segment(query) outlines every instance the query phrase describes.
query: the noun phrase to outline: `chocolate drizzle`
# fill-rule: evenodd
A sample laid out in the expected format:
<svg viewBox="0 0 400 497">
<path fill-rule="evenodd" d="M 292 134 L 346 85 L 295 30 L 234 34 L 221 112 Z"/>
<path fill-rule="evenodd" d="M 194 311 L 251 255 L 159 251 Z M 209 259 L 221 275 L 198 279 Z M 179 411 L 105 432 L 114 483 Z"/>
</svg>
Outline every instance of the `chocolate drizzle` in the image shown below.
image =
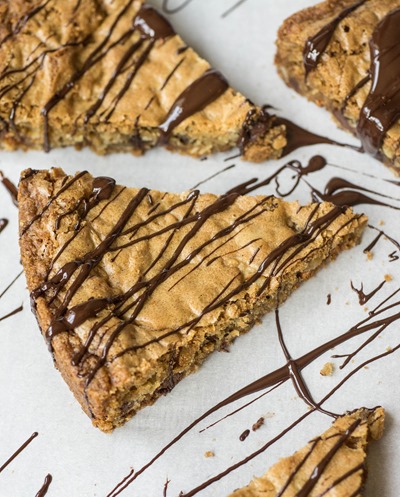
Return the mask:
<svg viewBox="0 0 400 497">
<path fill-rule="evenodd" d="M 199 78 L 193 82 L 190 86 L 186 88 L 176 100 L 169 111 L 163 123 L 159 126 L 160 134 L 159 144 L 167 144 L 174 129 L 182 122 L 189 117 L 203 109 L 223 94 L 230 86 L 221 73 L 213 69 L 209 69 Z"/>
<path fill-rule="evenodd" d="M 134 26 L 139 29 L 144 37 L 154 40 L 167 38 L 175 35 L 175 32 L 173 28 L 166 18 L 161 15 L 156 9 L 148 5 L 143 5 L 136 16 L 134 22 Z"/>
<path fill-rule="evenodd" d="M 360 305 L 364 305 L 365 304 L 385 285 L 386 281 L 387 280 L 383 280 L 376 288 L 366 295 L 363 290 L 363 285 L 361 282 L 361 286 L 358 290 L 353 284 L 353 282 L 351 282 L 351 287 L 354 292 L 357 293 Z"/>
<path fill-rule="evenodd" d="M 11 197 L 12 200 L 15 206 L 18 206 L 18 190 L 16 186 L 6 177 L 4 175 L 2 171 L 0 171 L 0 181 L 1 181 Z M 4 220 L 1 220 L 3 225 L 1 228 L 0 232 L 5 227 L 4 224 Z"/>
<path fill-rule="evenodd" d="M 52 481 L 52 475 L 48 474 L 45 478 L 44 482 L 41 488 L 38 492 L 35 497 L 45 497 L 45 496 L 47 493 L 49 488 Z"/>
<path fill-rule="evenodd" d="M 248 146 L 256 142 L 260 139 L 266 136 L 270 129 L 274 126 L 284 126 L 287 143 L 282 152 L 282 156 L 286 156 L 295 150 L 307 146 L 319 144 L 328 144 L 351 148 L 360 151 L 359 148 L 337 142 L 331 139 L 314 133 L 303 128 L 291 121 L 287 119 L 273 115 L 268 112 L 269 106 L 263 106 L 260 110 L 252 109 L 249 111 L 243 124 L 241 132 L 237 143 L 242 155 Z M 312 172 L 310 168 L 309 172 Z"/>
<path fill-rule="evenodd" d="M 8 220 L 4 218 L 0 218 L 0 233 L 5 229 L 8 224 Z"/>
<path fill-rule="evenodd" d="M 378 155 L 386 133 L 400 117 L 400 35 L 399 31 L 400 17 L 400 9 L 398 8 L 387 15 L 377 26 L 370 41 L 371 61 L 371 70 L 372 83 L 370 91 L 361 110 L 360 117 L 357 128 L 358 134 L 362 141 L 364 149 L 372 155 Z"/>
<path fill-rule="evenodd" d="M 178 3 L 178 6 L 171 8 L 169 5 L 170 0 L 163 0 L 162 7 L 163 11 L 168 14 L 173 14 L 177 13 L 181 11 L 187 6 L 191 3 L 192 0 L 178 0 L 182 3 Z"/>
<path fill-rule="evenodd" d="M 0 467 L 0 474 L 22 451 L 39 435 L 37 434 L 39 433 L 35 432 L 14 452 Z"/>
<path fill-rule="evenodd" d="M 22 311 L 23 310 L 23 306 L 21 305 L 12 311 L 1 317 L 0 318 L 0 322 Z"/>
<path fill-rule="evenodd" d="M 317 201 L 327 201 L 340 206 L 353 206 L 365 204 L 369 204 L 387 207 L 400 211 L 400 207 L 378 200 L 366 195 L 364 192 L 375 194 L 382 198 L 386 198 L 396 200 L 400 200 L 379 192 L 365 188 L 342 178 L 334 177 L 328 181 L 328 182 L 323 193 L 312 187 L 312 196 Z"/>
<path fill-rule="evenodd" d="M 327 24 L 315 35 L 309 38 L 308 39 L 305 45 L 303 53 L 303 59 L 306 77 L 308 76 L 309 72 L 317 67 L 322 55 L 326 50 L 339 23 L 349 15 L 365 3 L 368 0 L 361 0 L 348 7 L 343 10 L 333 19 Z"/>
</svg>

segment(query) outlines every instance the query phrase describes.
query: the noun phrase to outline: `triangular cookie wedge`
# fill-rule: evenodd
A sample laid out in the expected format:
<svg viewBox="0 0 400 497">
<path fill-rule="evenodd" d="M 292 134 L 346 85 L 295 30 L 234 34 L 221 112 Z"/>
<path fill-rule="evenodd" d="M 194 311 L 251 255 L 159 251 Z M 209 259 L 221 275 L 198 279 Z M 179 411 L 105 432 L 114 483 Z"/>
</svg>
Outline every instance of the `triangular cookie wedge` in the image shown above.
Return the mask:
<svg viewBox="0 0 400 497">
<path fill-rule="evenodd" d="M 274 125 L 274 119 L 229 86 L 225 78 L 183 41 L 170 24 L 157 10 L 139 0 L 73 0 L 69 1 L 41 0 L 22 2 L 6 0 L 0 10 L 0 122 L 1 128 L 0 147 L 5 149 L 28 148 L 49 150 L 54 147 L 73 146 L 77 147 L 88 146 L 100 154 L 118 151 L 128 151 L 139 154 L 159 144 L 174 150 L 198 156 L 242 145 L 243 158 L 257 161 L 280 156 L 286 144 L 284 125 Z"/>
<path fill-rule="evenodd" d="M 286 20 L 281 27 L 278 34 L 276 63 L 281 77 L 291 87 L 319 105 L 326 107 L 333 115 L 341 127 L 361 138 L 364 150 L 382 160 L 400 175 L 400 66 L 398 62 L 400 55 L 398 28 L 400 21 L 400 0 L 327 0 L 314 6 L 298 12 Z"/>
<path fill-rule="evenodd" d="M 367 474 L 366 460 L 367 456 L 367 446 L 370 439 L 378 440 L 383 435 L 385 414 L 383 408 L 379 407 L 373 409 L 363 408 L 338 418 L 328 430 L 291 456 L 282 459 L 268 470 L 262 477 L 253 479 L 249 485 L 232 493 L 229 497 L 292 497 L 296 496 L 309 497 L 360 497 L 366 480 Z"/>
<path fill-rule="evenodd" d="M 195 370 L 207 355 L 249 329 L 264 313 L 273 309 L 324 263 L 358 242 L 367 218 L 348 209 L 326 203 L 301 206 L 269 196 L 240 196 L 248 190 L 242 185 L 221 196 L 190 191 L 180 194 L 117 186 L 111 178 L 94 178 L 86 171 L 69 178 L 59 168 L 48 171 L 24 171 L 19 188 L 20 236 L 21 255 L 33 304 L 41 329 L 53 351 L 55 363 L 84 409 L 102 430 L 109 430 L 122 424 L 138 410 L 173 388 L 182 377 Z"/>
</svg>

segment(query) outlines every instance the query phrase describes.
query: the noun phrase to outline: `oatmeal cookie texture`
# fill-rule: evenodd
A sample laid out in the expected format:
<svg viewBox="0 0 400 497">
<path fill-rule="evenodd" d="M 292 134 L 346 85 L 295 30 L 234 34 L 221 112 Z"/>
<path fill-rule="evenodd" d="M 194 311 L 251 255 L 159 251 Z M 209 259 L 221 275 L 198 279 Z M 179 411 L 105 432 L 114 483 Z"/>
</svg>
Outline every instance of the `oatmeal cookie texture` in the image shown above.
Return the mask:
<svg viewBox="0 0 400 497">
<path fill-rule="evenodd" d="M 301 94 L 331 111 L 340 126 L 356 135 L 361 139 L 364 150 L 382 160 L 398 174 L 400 173 L 400 32 L 398 28 L 400 21 L 400 0 L 327 0 L 315 6 L 296 13 L 284 22 L 278 33 L 276 62 L 279 73 L 287 84 Z"/>
<path fill-rule="evenodd" d="M 357 244 L 367 220 L 366 216 L 353 213 L 351 209 L 325 203 L 302 206 L 269 196 L 243 196 L 248 190 L 244 184 L 223 195 L 201 194 L 196 190 L 178 194 L 118 186 L 110 177 L 93 178 L 87 171 L 68 177 L 60 168 L 47 171 L 26 170 L 22 175 L 19 190 L 20 236 L 21 256 L 34 309 L 43 334 L 52 350 L 56 366 L 95 425 L 106 432 L 121 425 L 141 408 L 154 402 L 159 396 L 168 392 L 185 376 L 196 369 L 210 352 L 224 346 L 249 329 L 266 312 L 274 309 L 303 281 L 342 250 Z"/>
<path fill-rule="evenodd" d="M 100 154 L 122 151 L 140 154 L 157 145 L 196 156 L 229 149 L 239 145 L 243 126 L 251 120 L 253 126 L 263 119 L 262 132 L 242 149 L 243 158 L 255 161 L 279 157 L 286 144 L 285 126 L 275 122 L 271 115 L 266 126 L 262 111 L 229 86 L 226 80 L 180 38 L 168 21 L 153 8 L 139 0 L 75 0 L 67 1 L 45 0 L 4 0 L 0 6 L 0 147 L 9 150 L 18 148 L 35 149 L 70 146 L 88 146 Z"/>
<path fill-rule="evenodd" d="M 281 460 L 267 471 L 262 477 L 253 479 L 248 486 L 234 492 L 228 497 L 276 497 L 285 495 L 289 496 L 312 497 L 348 497 L 361 496 L 367 476 L 366 460 L 368 443 L 371 439 L 378 440 L 382 436 L 384 428 L 384 410 L 380 407 L 373 409 L 363 408 L 338 418 L 328 430 L 291 456 Z"/>
</svg>

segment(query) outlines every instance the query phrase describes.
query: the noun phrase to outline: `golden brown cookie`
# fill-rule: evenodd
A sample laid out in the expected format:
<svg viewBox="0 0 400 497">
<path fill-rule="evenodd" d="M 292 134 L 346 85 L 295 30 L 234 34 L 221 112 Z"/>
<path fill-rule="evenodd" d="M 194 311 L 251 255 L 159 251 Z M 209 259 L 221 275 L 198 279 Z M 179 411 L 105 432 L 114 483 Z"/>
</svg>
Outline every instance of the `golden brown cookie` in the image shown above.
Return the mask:
<svg viewBox="0 0 400 497">
<path fill-rule="evenodd" d="M 360 497 L 363 489 L 367 474 L 366 464 L 367 446 L 370 439 L 378 440 L 382 436 L 384 428 L 384 410 L 380 407 L 373 409 L 363 408 L 338 418 L 328 430 L 291 456 L 282 459 L 268 470 L 262 477 L 253 479 L 248 486 L 235 491 L 228 497 L 356 497 Z"/>
<path fill-rule="evenodd" d="M 60 168 L 47 171 L 26 170 L 22 175 L 19 191 L 20 239 L 21 255 L 33 304 L 42 332 L 53 352 L 56 366 L 95 425 L 106 431 L 122 424 L 139 410 L 171 390 L 178 381 L 198 367 L 209 353 L 224 346 L 249 329 L 265 313 L 276 308 L 298 285 L 341 251 L 356 244 L 367 221 L 365 215 L 356 215 L 350 208 L 336 207 L 329 203 L 311 204 L 302 207 L 296 202 L 289 203 L 271 196 L 242 196 L 248 190 L 244 184 L 224 195 L 200 194 L 197 190 L 178 194 L 119 186 L 110 178 L 93 178 L 87 171 L 68 177 Z"/>
</svg>

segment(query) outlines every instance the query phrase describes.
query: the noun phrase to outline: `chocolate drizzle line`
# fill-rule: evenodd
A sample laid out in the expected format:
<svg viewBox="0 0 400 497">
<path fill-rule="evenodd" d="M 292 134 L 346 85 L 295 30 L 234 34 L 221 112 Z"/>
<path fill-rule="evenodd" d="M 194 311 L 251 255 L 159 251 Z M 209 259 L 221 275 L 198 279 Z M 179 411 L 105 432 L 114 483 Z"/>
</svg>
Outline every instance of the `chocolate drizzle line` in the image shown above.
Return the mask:
<svg viewBox="0 0 400 497">
<path fill-rule="evenodd" d="M 194 114 L 202 110 L 224 93 L 229 87 L 228 83 L 221 73 L 213 69 L 209 69 L 199 78 L 193 82 L 190 86 L 186 88 L 176 100 L 169 111 L 163 123 L 159 126 L 160 134 L 159 144 L 167 144 L 174 129 L 183 121 Z"/>
<path fill-rule="evenodd" d="M 4 218 L 0 218 L 0 233 L 5 229 L 8 224 L 8 219 Z"/>
<path fill-rule="evenodd" d="M 23 272 L 22 270 L 7 286 L 0 294 L 0 298 L 2 298 L 7 292 L 14 284 L 22 274 Z"/>
<path fill-rule="evenodd" d="M 348 7 L 343 10 L 333 19 L 327 24 L 315 35 L 309 38 L 308 39 L 305 45 L 303 53 L 303 59 L 306 78 L 310 71 L 317 67 L 322 55 L 328 46 L 335 31 L 340 22 L 357 9 L 364 4 L 368 0 L 361 0 Z"/>
<path fill-rule="evenodd" d="M 0 171 L 0 181 L 1 181 L 11 197 L 12 200 L 15 206 L 18 206 L 18 190 L 16 186 L 6 177 L 4 175 L 2 171 Z"/>
<path fill-rule="evenodd" d="M 397 260 L 398 256 L 394 255 L 399 251 L 400 251 L 400 242 L 399 242 L 389 235 L 383 231 L 371 225 L 368 225 L 369 228 L 374 230 L 378 232 L 378 234 L 374 240 L 362 251 L 365 253 L 367 253 L 371 251 L 375 246 L 381 238 L 382 236 L 387 240 L 395 247 L 397 249 L 388 256 L 393 260 Z"/>
<path fill-rule="evenodd" d="M 283 335 L 279 315 L 279 310 L 276 308 L 275 313 L 276 326 L 280 345 L 287 362 L 287 371 L 289 372 L 290 378 L 298 396 L 310 407 L 336 419 L 338 416 L 323 409 L 317 404 L 315 402 L 304 380 L 295 360 L 293 360 L 286 346 Z"/>
<path fill-rule="evenodd" d="M 23 309 L 23 305 L 20 306 L 7 314 L 1 317 L 0 318 L 0 322 L 22 311 Z"/>
<path fill-rule="evenodd" d="M 0 474 L 20 453 L 38 436 L 38 432 L 34 432 L 7 460 L 1 467 L 0 465 Z"/>
<path fill-rule="evenodd" d="M 191 3 L 192 0 L 180 0 L 181 2 L 178 6 L 173 8 L 169 7 L 169 4 L 170 0 L 163 0 L 162 7 L 162 9 L 165 13 L 169 14 L 173 14 L 177 13 L 181 11 L 187 6 Z"/>
<path fill-rule="evenodd" d="M 362 192 L 372 193 L 382 198 L 385 198 L 400 201 L 400 199 L 395 198 L 376 191 L 365 188 L 339 177 L 335 177 L 330 179 L 324 189 L 324 193 L 322 193 L 308 183 L 306 182 L 312 191 L 312 196 L 315 201 L 327 201 L 340 206 L 354 206 L 364 204 L 369 204 L 387 207 L 400 211 L 400 207 L 375 199 Z"/>
<path fill-rule="evenodd" d="M 235 4 L 231 6 L 231 7 L 221 14 L 221 18 L 225 18 L 229 16 L 232 13 L 239 7 L 247 1 L 248 0 L 237 0 Z"/>
<path fill-rule="evenodd" d="M 268 110 L 269 106 L 263 106 L 259 112 L 255 109 L 250 109 L 243 124 L 240 136 L 239 135 L 238 145 L 240 152 L 239 156 L 244 154 L 247 147 L 251 144 L 257 142 L 258 139 L 266 136 L 272 126 L 284 126 L 286 132 L 285 136 L 287 141 L 286 145 L 282 152 L 283 157 L 300 148 L 318 144 L 330 144 L 353 149 L 360 152 L 360 148 L 338 142 L 326 137 L 316 134 L 301 127 L 290 120 L 270 114 Z M 227 159 L 237 158 L 234 156 Z"/>
<path fill-rule="evenodd" d="M 382 318 L 381 315 L 392 309 L 400 306 L 400 301 L 386 305 L 400 290 L 398 289 L 371 311 L 368 317 L 362 320 L 343 334 L 323 344 L 295 360 L 299 372 L 323 354 L 333 348 L 369 331 L 378 330 L 360 347 L 352 354 L 348 358 L 341 367 L 342 369 L 354 356 L 360 350 L 379 334 L 392 324 L 400 320 L 400 311 Z M 290 373 L 286 365 L 264 376 L 236 392 L 204 413 L 184 429 L 172 440 L 166 445 L 147 463 L 129 478 L 119 483 L 106 497 L 115 497 L 134 482 L 137 478 L 151 466 L 190 431 L 202 421 L 215 412 L 228 405 L 244 397 L 269 388 L 278 386 L 290 379 Z M 190 497 L 211 484 L 217 481 L 263 452 L 309 415 L 317 409 L 313 407 L 276 437 L 268 442 L 260 449 L 249 456 L 208 481 L 188 494 L 183 494 L 182 497 Z M 399 350 L 400 344 L 390 350 L 366 360 L 352 371 L 335 386 L 316 406 L 320 407 L 345 383 L 355 374 L 366 366 Z"/>
<path fill-rule="evenodd" d="M 44 482 L 41 488 L 38 492 L 35 497 L 45 497 L 45 496 L 47 493 L 49 488 L 52 481 L 52 475 L 48 474 L 45 478 Z"/>
<path fill-rule="evenodd" d="M 361 287 L 358 289 L 354 286 L 352 280 L 351 283 L 351 288 L 358 296 L 359 304 L 362 305 L 366 304 L 385 284 L 387 280 L 383 280 L 376 288 L 366 295 L 363 290 L 363 285 L 361 282 Z"/>
</svg>

